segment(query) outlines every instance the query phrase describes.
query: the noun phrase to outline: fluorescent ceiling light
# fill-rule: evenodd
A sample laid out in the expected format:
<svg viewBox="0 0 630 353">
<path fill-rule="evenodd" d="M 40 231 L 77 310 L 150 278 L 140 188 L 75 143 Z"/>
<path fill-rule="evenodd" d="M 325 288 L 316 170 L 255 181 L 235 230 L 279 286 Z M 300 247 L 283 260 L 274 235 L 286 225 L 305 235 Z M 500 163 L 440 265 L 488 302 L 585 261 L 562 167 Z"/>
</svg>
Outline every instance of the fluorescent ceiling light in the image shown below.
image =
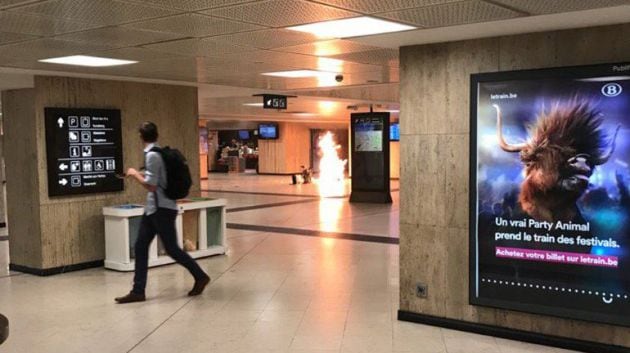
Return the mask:
<svg viewBox="0 0 630 353">
<path fill-rule="evenodd" d="M 262 102 L 260 103 L 248 103 L 242 104 L 245 106 L 258 107 L 262 107 L 265 105 Z"/>
<path fill-rule="evenodd" d="M 263 73 L 262 75 L 278 77 L 291 78 L 302 78 L 319 77 L 323 77 L 333 75 L 337 74 L 336 73 L 320 71 L 310 70 L 292 70 L 290 71 L 285 71 L 273 72 Z"/>
<path fill-rule="evenodd" d="M 385 33 L 389 33 L 417 29 L 415 27 L 398 23 L 370 17 L 365 16 L 346 19 L 328 21 L 290 27 L 286 28 L 290 30 L 304 32 L 313 34 L 319 37 L 332 38 L 343 38 L 372 35 Z"/>
<path fill-rule="evenodd" d="M 70 65 L 80 66 L 95 67 L 104 67 L 125 65 L 137 63 L 139 61 L 124 60 L 108 58 L 98 57 L 79 55 L 73 55 L 75 56 L 70 56 L 37 60 L 40 62 L 57 64 Z"/>
</svg>

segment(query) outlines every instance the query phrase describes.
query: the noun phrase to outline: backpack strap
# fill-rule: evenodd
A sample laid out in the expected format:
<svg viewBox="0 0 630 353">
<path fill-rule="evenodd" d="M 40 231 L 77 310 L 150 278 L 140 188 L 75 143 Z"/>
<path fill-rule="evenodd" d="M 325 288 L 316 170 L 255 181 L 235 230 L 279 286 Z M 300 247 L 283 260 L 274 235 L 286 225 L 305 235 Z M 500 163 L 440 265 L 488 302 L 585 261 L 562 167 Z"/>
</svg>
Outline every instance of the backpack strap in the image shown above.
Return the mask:
<svg viewBox="0 0 630 353">
<path fill-rule="evenodd" d="M 156 210 L 159 209 L 159 199 L 157 189 L 153 192 L 155 200 L 156 208 Z M 160 154 L 161 157 L 161 155 L 162 149 L 158 147 L 153 147 L 146 153 L 151 152 L 155 152 Z M 157 188 L 160 188 L 160 186 L 158 182 Z M 145 167 L 146 165 L 146 156 L 145 158 Z"/>
</svg>

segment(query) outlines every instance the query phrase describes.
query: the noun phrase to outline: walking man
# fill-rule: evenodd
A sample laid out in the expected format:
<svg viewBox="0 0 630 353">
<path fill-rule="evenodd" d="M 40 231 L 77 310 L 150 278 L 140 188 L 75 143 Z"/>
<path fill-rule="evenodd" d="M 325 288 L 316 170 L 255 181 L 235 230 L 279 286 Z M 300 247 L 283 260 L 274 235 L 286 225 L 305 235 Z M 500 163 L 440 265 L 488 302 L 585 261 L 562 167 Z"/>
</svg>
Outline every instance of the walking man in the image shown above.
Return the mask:
<svg viewBox="0 0 630 353">
<path fill-rule="evenodd" d="M 135 273 L 133 287 L 130 293 L 122 297 L 115 298 L 116 302 L 120 304 L 145 301 L 145 289 L 147 280 L 149 247 L 156 234 L 158 233 L 168 255 L 189 271 L 195 279 L 194 285 L 188 296 L 195 296 L 201 294 L 211 279 L 189 255 L 178 246 L 175 223 L 178 212 L 175 200 L 169 199 L 166 195 L 165 191 L 167 187 L 167 169 L 159 151 L 157 126 L 151 122 L 144 122 L 139 129 L 139 134 L 144 144 L 145 162 L 145 172 L 140 172 L 133 168 L 128 169 L 126 177 L 134 179 L 148 191 L 146 201 L 145 211 L 143 216 L 135 245 Z"/>
</svg>

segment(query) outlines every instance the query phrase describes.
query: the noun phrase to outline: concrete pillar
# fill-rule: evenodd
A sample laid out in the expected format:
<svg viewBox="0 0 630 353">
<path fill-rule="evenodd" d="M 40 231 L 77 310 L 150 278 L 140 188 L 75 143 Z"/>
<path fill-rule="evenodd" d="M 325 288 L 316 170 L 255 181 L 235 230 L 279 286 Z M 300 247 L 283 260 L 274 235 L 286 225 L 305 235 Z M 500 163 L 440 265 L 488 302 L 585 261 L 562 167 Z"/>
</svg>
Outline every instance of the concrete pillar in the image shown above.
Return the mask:
<svg viewBox="0 0 630 353">
<path fill-rule="evenodd" d="M 144 189 L 127 181 L 124 192 L 66 197 L 48 197 L 44 115 L 44 107 L 89 108 L 121 109 L 124 163 L 125 167 L 140 167 L 143 163 L 142 145 L 137 133 L 137 128 L 142 121 L 150 120 L 156 123 L 160 130 L 160 143 L 178 148 L 186 155 L 193 176 L 199 176 L 199 169 L 197 119 L 198 115 L 197 88 L 189 87 L 71 78 L 38 76 L 32 89 L 5 91 L 2 96 L 5 121 L 6 157 L 8 209 L 9 222 L 11 226 L 10 239 L 11 268 L 19 270 L 44 275 L 75 269 L 101 265 L 104 258 L 104 225 L 101 211 L 103 206 L 133 202 L 143 202 L 145 195 Z M 200 194 L 198 181 L 192 189 L 192 196 Z"/>
</svg>

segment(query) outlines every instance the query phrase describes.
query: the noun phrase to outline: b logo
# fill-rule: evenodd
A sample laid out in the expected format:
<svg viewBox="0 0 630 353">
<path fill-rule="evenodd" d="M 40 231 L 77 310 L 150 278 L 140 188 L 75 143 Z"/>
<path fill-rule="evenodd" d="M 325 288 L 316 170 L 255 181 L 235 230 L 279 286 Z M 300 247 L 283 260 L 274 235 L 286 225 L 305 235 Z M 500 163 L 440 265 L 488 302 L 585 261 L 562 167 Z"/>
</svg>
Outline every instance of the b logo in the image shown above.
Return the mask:
<svg viewBox="0 0 630 353">
<path fill-rule="evenodd" d="M 602 87 L 601 92 L 604 96 L 609 97 L 615 97 L 621 94 L 623 89 L 622 90 L 622 86 L 617 83 L 608 83 Z"/>
</svg>

